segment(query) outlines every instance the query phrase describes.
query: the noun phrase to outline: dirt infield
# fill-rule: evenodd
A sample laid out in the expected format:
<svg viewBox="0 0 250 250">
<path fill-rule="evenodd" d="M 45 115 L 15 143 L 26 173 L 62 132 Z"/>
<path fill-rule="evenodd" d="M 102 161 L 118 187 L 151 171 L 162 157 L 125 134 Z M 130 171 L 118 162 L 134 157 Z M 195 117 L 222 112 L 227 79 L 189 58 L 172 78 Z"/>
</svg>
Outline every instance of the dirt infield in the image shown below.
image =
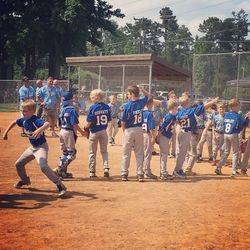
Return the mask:
<svg viewBox="0 0 250 250">
<path fill-rule="evenodd" d="M 0 165 L 0 249 L 135 249 L 250 249 L 250 178 L 230 178 L 230 168 L 223 168 L 225 175 L 221 177 L 213 175 L 213 168 L 207 163 L 196 164 L 195 169 L 200 175 L 183 181 L 176 180 L 171 182 L 153 181 L 147 180 L 143 183 L 136 182 L 135 176 L 135 162 L 133 156 L 130 172 L 130 181 L 125 183 L 120 181 L 121 143 L 121 132 L 117 139 L 117 145 L 109 148 L 110 164 L 112 178 L 108 181 L 101 177 L 92 181 L 88 177 L 88 146 L 86 138 L 79 137 L 77 142 L 78 156 L 70 168 L 76 178 L 65 182 L 69 192 L 67 199 L 58 199 L 54 185 L 49 182 L 40 171 L 35 160 L 26 167 L 32 183 L 29 189 L 15 190 L 12 185 L 18 180 L 14 165 L 15 161 L 20 154 L 28 145 L 27 139 L 19 137 L 21 131 L 18 127 L 10 133 L 8 142 L 0 139 L 1 160 Z M 53 168 L 57 165 L 60 152 L 58 139 L 48 138 L 50 148 L 49 155 L 49 163 Z M 16 118 L 17 113 L 0 113 L 0 126 L 3 130 L 10 121 Z M 159 156 L 154 156 L 152 163 L 152 170 L 159 175 Z M 101 159 L 98 153 L 98 176 L 102 176 Z M 173 168 L 174 159 L 170 159 L 169 169 Z"/>
</svg>

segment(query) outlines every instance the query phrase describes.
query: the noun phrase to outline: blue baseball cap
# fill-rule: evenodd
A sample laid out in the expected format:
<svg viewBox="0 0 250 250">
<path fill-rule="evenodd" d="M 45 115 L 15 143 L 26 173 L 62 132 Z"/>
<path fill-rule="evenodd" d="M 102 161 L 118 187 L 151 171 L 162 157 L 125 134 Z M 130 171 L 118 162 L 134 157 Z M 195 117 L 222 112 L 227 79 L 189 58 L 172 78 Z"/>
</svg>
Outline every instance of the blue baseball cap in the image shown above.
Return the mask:
<svg viewBox="0 0 250 250">
<path fill-rule="evenodd" d="M 62 99 L 63 105 L 68 105 L 71 99 L 72 101 L 73 98 L 73 93 L 69 91 L 64 91 L 62 94 Z"/>
</svg>

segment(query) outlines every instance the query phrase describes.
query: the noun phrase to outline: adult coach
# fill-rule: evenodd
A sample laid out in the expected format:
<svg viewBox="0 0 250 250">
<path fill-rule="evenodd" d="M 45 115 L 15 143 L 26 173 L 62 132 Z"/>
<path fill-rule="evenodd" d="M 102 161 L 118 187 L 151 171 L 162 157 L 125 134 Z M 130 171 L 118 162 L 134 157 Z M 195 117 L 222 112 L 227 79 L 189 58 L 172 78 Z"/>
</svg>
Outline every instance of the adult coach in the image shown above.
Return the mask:
<svg viewBox="0 0 250 250">
<path fill-rule="evenodd" d="M 47 85 L 44 86 L 40 89 L 39 90 L 37 94 L 38 100 L 41 104 L 41 106 L 43 106 L 46 119 L 50 124 L 50 126 L 52 133 L 52 137 L 58 137 L 58 136 L 55 132 L 55 125 L 57 117 L 56 116 L 56 109 L 60 101 L 60 97 L 57 90 L 53 84 L 53 79 L 52 77 L 48 77 L 47 81 Z"/>
<path fill-rule="evenodd" d="M 24 101 L 30 99 L 35 99 L 35 91 L 33 87 L 31 86 L 30 85 L 29 78 L 26 76 L 25 75 L 22 79 L 22 85 L 18 92 L 19 94 L 20 110 L 21 111 L 21 106 Z M 22 132 L 21 136 L 26 136 L 23 129 L 23 134 Z M 21 112 L 21 116 L 23 116 L 22 113 L 23 112 Z"/>
</svg>

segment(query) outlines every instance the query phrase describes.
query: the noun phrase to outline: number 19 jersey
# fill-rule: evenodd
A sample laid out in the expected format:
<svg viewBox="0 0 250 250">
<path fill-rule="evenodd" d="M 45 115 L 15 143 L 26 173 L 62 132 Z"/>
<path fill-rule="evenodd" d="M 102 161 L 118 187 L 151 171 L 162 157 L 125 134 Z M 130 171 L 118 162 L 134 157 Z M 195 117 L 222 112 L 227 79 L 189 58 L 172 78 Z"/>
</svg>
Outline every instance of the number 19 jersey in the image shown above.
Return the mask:
<svg viewBox="0 0 250 250">
<path fill-rule="evenodd" d="M 147 96 L 144 97 L 135 101 L 129 101 L 124 107 L 121 119 L 122 122 L 125 122 L 126 126 L 126 128 L 137 127 L 142 127 L 143 119 L 143 110 L 145 105 L 147 104 L 148 98 Z"/>
<path fill-rule="evenodd" d="M 90 130 L 93 134 L 94 133 L 107 129 L 108 122 L 112 121 L 111 120 L 111 112 L 110 107 L 106 104 L 102 102 L 91 105 L 87 117 L 87 122 L 90 122 L 91 124 Z"/>
</svg>

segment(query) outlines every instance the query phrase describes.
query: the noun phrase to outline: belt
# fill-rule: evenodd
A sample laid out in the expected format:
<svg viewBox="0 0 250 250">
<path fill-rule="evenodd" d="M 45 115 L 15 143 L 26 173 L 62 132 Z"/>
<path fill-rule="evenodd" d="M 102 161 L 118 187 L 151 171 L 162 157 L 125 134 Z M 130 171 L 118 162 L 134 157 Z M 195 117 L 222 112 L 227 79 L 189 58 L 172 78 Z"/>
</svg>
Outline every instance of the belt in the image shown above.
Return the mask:
<svg viewBox="0 0 250 250">
<path fill-rule="evenodd" d="M 73 129 L 65 128 L 60 128 L 68 131 L 73 131 Z"/>
<path fill-rule="evenodd" d="M 220 131 L 216 130 L 214 131 L 219 134 L 224 134 L 224 131 Z"/>
<path fill-rule="evenodd" d="M 212 129 L 208 129 L 208 131 L 212 131 Z"/>
<path fill-rule="evenodd" d="M 206 127 L 204 126 L 199 126 L 196 128 L 200 129 L 204 129 Z"/>
</svg>

